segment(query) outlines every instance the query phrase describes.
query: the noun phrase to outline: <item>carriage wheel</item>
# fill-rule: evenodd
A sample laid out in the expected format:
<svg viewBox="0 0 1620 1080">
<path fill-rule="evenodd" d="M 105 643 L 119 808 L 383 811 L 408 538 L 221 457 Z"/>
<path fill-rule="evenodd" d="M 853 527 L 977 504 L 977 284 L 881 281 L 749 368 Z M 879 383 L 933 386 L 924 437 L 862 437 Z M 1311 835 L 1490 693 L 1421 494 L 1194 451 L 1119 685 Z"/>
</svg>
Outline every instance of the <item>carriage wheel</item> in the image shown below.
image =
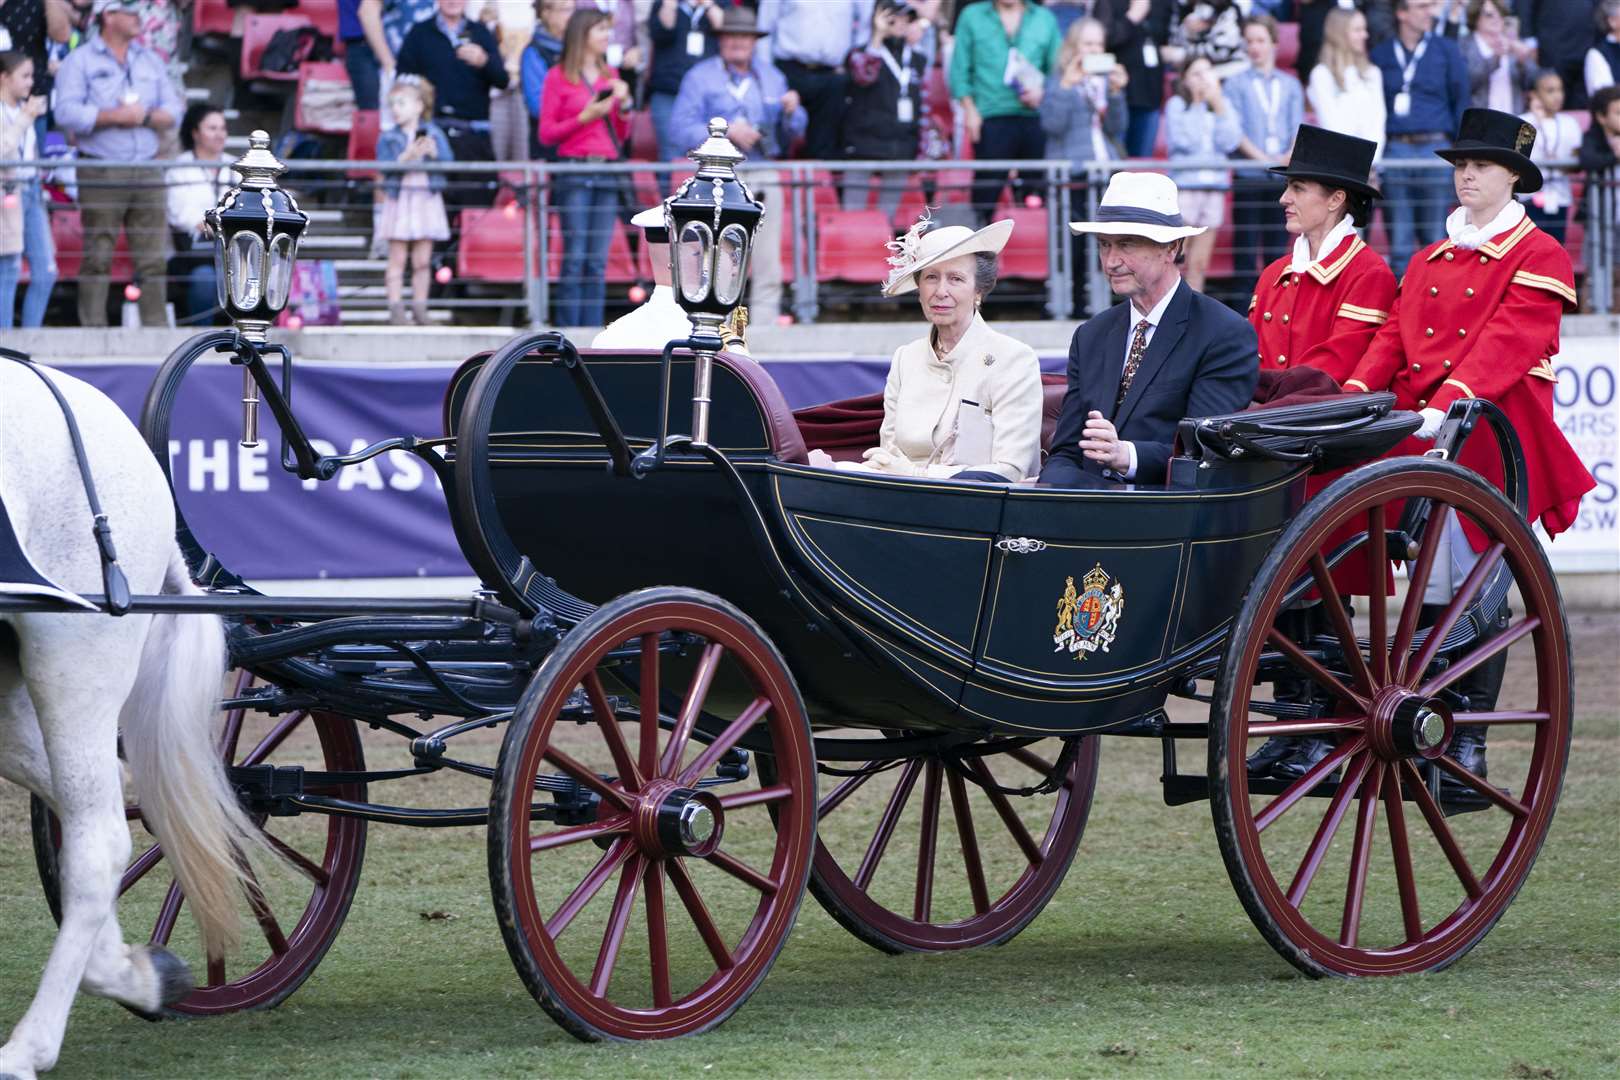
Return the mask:
<svg viewBox="0 0 1620 1080">
<path fill-rule="evenodd" d="M 1035 919 L 1061 883 L 1083 835 L 1095 787 L 1100 739 L 1079 738 L 1070 750 L 1057 738 L 1025 745 L 966 746 L 946 756 L 871 762 L 847 773 L 825 793 L 820 803 L 817 845 L 809 891 L 837 921 L 863 942 L 889 953 L 950 951 L 1005 943 Z M 937 859 L 959 850 L 962 870 L 949 876 L 937 872 Z"/>
<path fill-rule="evenodd" d="M 782 657 L 750 619 L 717 597 L 688 589 L 658 588 L 626 594 L 600 608 L 563 637 L 524 692 L 502 746 L 491 803 L 489 850 L 493 898 L 509 954 L 533 996 L 566 1030 L 584 1040 L 665 1038 L 704 1031 L 727 1019 L 758 986 L 785 942 L 802 899 L 815 836 L 815 764 L 802 702 Z M 775 765 L 769 782 L 756 767 L 743 780 L 714 782 L 717 766 L 737 774 L 737 743 L 746 736 L 753 762 L 767 755 Z M 639 703 L 659 701 L 660 686 L 679 689 L 681 710 L 661 726 L 656 706 L 642 715 Z M 699 714 L 720 718 L 725 728 L 707 743 L 693 734 Z"/>
<path fill-rule="evenodd" d="M 362 819 L 305 815 L 287 818 L 255 816 L 270 845 L 288 860 L 289 867 L 258 868 L 256 893 L 245 897 L 256 927 L 244 932 L 241 952 L 221 960 L 206 960 L 190 919 L 182 917 L 186 895 L 163 865 L 163 850 L 143 828 L 135 831 L 135 854 L 120 883 L 119 916 L 126 933 L 144 923 L 151 927 L 150 942 L 164 945 L 190 963 L 199 987 L 167 1010 L 171 1014 L 206 1016 L 275 1006 L 292 994 L 315 969 L 341 929 L 358 884 L 366 840 L 366 822 Z M 222 743 L 227 761 L 236 764 L 301 765 L 310 770 L 363 771 L 363 750 L 354 722 L 332 714 L 296 712 L 273 718 L 235 708 L 227 714 Z M 53 916 L 61 921 L 57 881 L 59 830 L 55 817 L 36 796 L 31 805 L 36 862 Z M 306 792 L 364 802 L 365 784 L 344 784 L 323 788 L 305 787 Z M 130 805 L 125 814 L 132 823 L 141 823 L 139 807 Z M 238 693 L 251 681 L 245 675 L 238 685 Z"/>
<path fill-rule="evenodd" d="M 1215 686 L 1209 750 L 1212 804 L 1218 838 L 1233 885 L 1260 932 L 1288 961 L 1312 976 L 1398 974 L 1440 969 L 1464 955 L 1499 919 L 1527 876 L 1550 825 L 1570 749 L 1571 682 L 1568 634 L 1556 581 L 1538 540 L 1503 497 L 1473 474 L 1449 463 L 1408 458 L 1375 463 L 1337 481 L 1307 505 L 1274 545 L 1243 600 Z M 1301 581 L 1331 594 L 1328 537 L 1359 534 L 1373 565 L 1405 556 L 1411 584 L 1404 599 L 1356 597 L 1368 620 L 1363 631 L 1337 603 L 1326 606 L 1332 644 L 1303 650 L 1273 628 L 1288 592 Z M 1484 549 L 1427 635 L 1419 633 L 1424 588 L 1435 574 L 1444 522 L 1450 517 L 1484 537 Z M 1244 758 L 1269 736 L 1324 733 L 1335 745 L 1327 757 L 1293 783 L 1250 780 Z M 1500 635 L 1444 651 L 1439 644 L 1481 592 L 1492 593 L 1504 565 L 1517 595 L 1512 616 Z M 1316 683 L 1333 704 L 1303 717 L 1273 699 L 1262 666 Z M 1488 778 L 1469 772 L 1451 754 L 1453 730 L 1474 724 L 1488 733 Z M 1430 521 L 1415 552 L 1389 547 L 1404 500 L 1429 500 Z M 1468 701 L 1470 675 L 1498 656 L 1507 656 L 1507 677 L 1494 704 Z"/>
</svg>

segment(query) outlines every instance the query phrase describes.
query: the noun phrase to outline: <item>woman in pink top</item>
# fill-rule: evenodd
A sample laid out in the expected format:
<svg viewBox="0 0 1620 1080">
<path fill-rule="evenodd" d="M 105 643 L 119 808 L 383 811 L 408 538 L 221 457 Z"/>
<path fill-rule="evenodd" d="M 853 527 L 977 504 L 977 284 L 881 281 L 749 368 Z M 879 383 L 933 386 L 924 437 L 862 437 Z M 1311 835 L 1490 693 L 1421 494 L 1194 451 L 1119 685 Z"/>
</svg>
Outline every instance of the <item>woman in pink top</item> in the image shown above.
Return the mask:
<svg viewBox="0 0 1620 1080">
<path fill-rule="evenodd" d="M 579 10 L 567 22 L 561 59 L 547 74 L 541 94 L 540 142 L 556 146 L 562 164 L 616 161 L 630 126 L 624 112 L 631 99 L 630 88 L 604 60 L 613 38 L 612 17 L 599 10 Z M 564 252 L 554 324 L 569 327 L 601 327 L 604 323 L 605 277 L 608 248 L 618 209 L 619 177 L 613 173 L 578 172 L 558 174 L 553 201 L 563 223 Z"/>
</svg>

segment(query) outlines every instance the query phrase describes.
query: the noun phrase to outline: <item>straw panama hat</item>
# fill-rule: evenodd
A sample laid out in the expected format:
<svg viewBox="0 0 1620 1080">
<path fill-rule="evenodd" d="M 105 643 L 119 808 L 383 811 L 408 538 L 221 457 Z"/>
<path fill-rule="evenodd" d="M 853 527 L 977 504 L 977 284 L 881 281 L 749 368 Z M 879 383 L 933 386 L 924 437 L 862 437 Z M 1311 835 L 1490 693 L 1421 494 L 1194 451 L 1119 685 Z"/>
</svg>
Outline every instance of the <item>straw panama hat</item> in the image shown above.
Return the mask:
<svg viewBox="0 0 1620 1080">
<path fill-rule="evenodd" d="M 1090 233 L 1144 237 L 1159 244 L 1202 234 L 1207 228 L 1186 225 L 1179 211 L 1178 190 L 1173 180 L 1164 174 L 1148 172 L 1119 172 L 1112 177 L 1099 205 L 1095 221 L 1070 221 L 1070 230 L 1077 234 Z"/>
<path fill-rule="evenodd" d="M 1012 220 L 997 221 L 977 230 L 959 225 L 931 228 L 933 223 L 926 213 L 901 239 L 889 242 L 888 248 L 895 253 L 888 261 L 892 269 L 882 288 L 884 297 L 892 297 L 915 291 L 916 287 L 915 275 L 929 266 L 960 256 L 982 252 L 996 254 L 1002 251 L 1014 227 Z"/>
</svg>

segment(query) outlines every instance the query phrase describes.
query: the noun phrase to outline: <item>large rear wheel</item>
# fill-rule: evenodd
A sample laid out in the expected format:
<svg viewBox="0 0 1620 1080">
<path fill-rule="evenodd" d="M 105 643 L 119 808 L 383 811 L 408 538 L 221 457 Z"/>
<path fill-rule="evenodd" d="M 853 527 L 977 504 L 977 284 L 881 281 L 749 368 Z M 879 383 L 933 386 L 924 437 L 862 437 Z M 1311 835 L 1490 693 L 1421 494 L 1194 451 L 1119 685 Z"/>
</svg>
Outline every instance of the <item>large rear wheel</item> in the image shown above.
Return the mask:
<svg viewBox="0 0 1620 1080">
<path fill-rule="evenodd" d="M 1293 965 L 1312 975 L 1381 975 L 1436 970 L 1454 962 L 1485 937 L 1522 886 L 1549 829 L 1568 759 L 1572 705 L 1568 633 L 1556 581 L 1537 537 L 1502 496 L 1466 469 L 1442 462 L 1407 458 L 1374 463 L 1340 479 L 1311 501 L 1279 538 L 1245 595 L 1215 686 L 1208 754 L 1217 836 L 1234 886 L 1261 934 Z M 1404 595 L 1356 598 L 1367 609 L 1360 627 L 1335 597 L 1329 539 L 1351 535 L 1374 567 L 1405 559 L 1409 576 Z M 1333 749 L 1293 782 L 1252 779 L 1244 759 L 1270 737 L 1327 736 Z M 1275 628 L 1279 615 L 1323 595 L 1328 634 L 1297 643 Z M 1453 734 L 1465 727 L 1488 735 L 1488 776 L 1461 763 Z M 1412 551 L 1395 529 L 1405 506 L 1427 503 L 1430 515 Z M 1507 675 L 1493 701 L 1470 698 L 1482 672 L 1505 659 Z M 1323 690 L 1309 707 L 1273 692 L 1278 678 L 1296 686 L 1305 679 Z M 1437 604 L 1427 585 L 1448 572 L 1456 578 Z M 1509 603 L 1520 611 L 1497 622 Z"/>
</svg>

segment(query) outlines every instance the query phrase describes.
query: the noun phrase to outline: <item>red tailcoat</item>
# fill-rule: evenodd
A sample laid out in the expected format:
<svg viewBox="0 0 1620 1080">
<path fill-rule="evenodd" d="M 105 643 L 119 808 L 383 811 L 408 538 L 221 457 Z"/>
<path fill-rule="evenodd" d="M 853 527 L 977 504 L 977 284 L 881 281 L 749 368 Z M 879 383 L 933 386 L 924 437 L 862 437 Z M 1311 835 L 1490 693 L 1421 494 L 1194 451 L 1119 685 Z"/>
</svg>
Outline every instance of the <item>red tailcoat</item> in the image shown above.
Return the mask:
<svg viewBox="0 0 1620 1080">
<path fill-rule="evenodd" d="M 1457 248 L 1448 238 L 1413 255 L 1390 316 L 1345 384 L 1347 389 L 1394 391 L 1400 409 L 1447 408 L 1455 400 L 1470 397 L 1487 399 L 1505 411 L 1523 446 L 1528 474 L 1529 520 L 1538 520 L 1554 536 L 1575 522 L 1581 496 L 1596 484 L 1554 421 L 1552 405 L 1556 375 L 1549 360 L 1558 352 L 1561 315 L 1578 307 L 1571 264 L 1566 250 L 1526 218 L 1519 225 L 1476 250 Z M 1500 466 L 1493 440 L 1476 434 L 1461 461 L 1499 483 Z M 1422 453 L 1427 444 L 1410 440 L 1394 453 Z"/>
<path fill-rule="evenodd" d="M 1262 370 L 1304 365 L 1320 369 L 1342 383 L 1356 368 L 1376 331 L 1386 322 L 1395 299 L 1395 276 L 1381 257 L 1353 234 L 1302 273 L 1292 273 L 1288 255 L 1271 264 L 1261 275 L 1248 314 L 1258 336 L 1260 361 Z"/>
</svg>

